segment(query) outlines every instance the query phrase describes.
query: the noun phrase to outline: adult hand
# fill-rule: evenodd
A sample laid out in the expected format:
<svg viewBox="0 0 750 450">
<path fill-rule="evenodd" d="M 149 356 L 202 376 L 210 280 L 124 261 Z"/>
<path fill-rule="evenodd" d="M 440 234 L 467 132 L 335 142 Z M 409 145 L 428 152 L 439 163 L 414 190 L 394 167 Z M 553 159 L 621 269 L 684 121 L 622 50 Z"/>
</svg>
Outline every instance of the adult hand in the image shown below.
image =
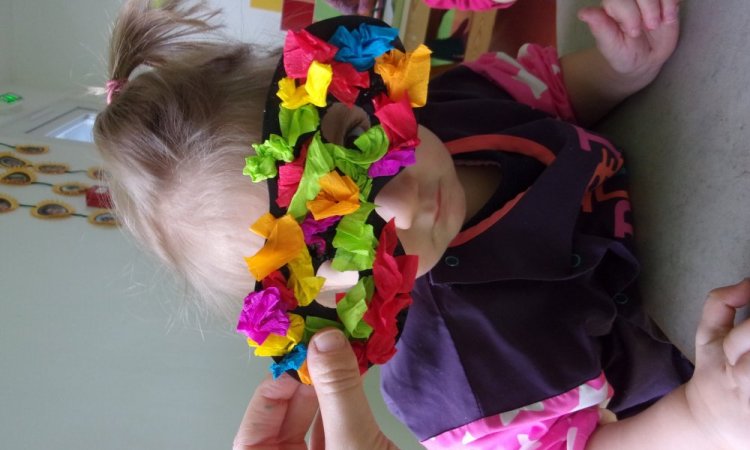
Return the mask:
<svg viewBox="0 0 750 450">
<path fill-rule="evenodd" d="M 714 448 L 738 449 L 747 447 L 750 442 L 750 353 L 750 319 L 735 325 L 736 309 L 750 304 L 750 279 L 746 279 L 738 284 L 713 290 L 707 299 L 696 337 L 696 368 L 694 376 L 686 386 L 686 396 L 688 404 L 697 424 L 714 444 Z"/>
<path fill-rule="evenodd" d="M 363 389 L 357 361 L 349 343 L 339 330 L 329 329 L 320 332 L 313 337 L 308 349 L 307 364 L 314 387 L 304 385 L 285 375 L 274 381 L 270 377 L 264 380 L 256 390 L 251 400 L 234 441 L 234 450 L 312 450 L 335 449 L 360 450 L 397 450 L 396 446 L 382 433 L 374 419 Z M 305 442 L 305 436 L 312 426 L 312 433 L 309 446 Z M 319 405 L 320 413 L 315 419 Z"/>
<path fill-rule="evenodd" d="M 627 77 L 627 81 L 631 82 L 630 90 L 637 90 L 649 84 L 657 75 L 663 65 L 675 50 L 679 36 L 679 0 L 603 0 L 601 7 L 582 8 L 577 16 L 588 25 L 601 53 L 615 71 Z"/>
</svg>

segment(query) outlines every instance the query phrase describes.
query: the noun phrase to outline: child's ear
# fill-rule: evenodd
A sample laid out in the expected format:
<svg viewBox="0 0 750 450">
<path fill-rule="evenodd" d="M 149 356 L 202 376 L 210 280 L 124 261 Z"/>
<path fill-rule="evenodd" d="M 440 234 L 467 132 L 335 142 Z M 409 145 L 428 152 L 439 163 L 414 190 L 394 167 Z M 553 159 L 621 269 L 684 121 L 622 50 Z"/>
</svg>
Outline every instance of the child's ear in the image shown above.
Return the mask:
<svg viewBox="0 0 750 450">
<path fill-rule="evenodd" d="M 316 300 L 317 303 L 330 308 L 336 308 L 335 294 L 342 293 L 347 291 L 356 284 L 359 278 L 359 273 L 356 271 L 349 271 L 341 272 L 336 270 L 331 267 L 331 261 L 325 261 L 318 269 L 316 276 L 325 278 L 325 282 Z"/>
</svg>

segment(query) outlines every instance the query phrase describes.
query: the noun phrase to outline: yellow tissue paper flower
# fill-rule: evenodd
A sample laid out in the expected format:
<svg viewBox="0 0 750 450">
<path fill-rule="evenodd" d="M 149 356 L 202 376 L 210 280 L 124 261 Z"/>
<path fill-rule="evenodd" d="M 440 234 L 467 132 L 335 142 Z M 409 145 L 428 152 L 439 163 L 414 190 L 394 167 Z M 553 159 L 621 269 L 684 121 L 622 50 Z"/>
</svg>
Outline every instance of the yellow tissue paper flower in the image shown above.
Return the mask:
<svg viewBox="0 0 750 450">
<path fill-rule="evenodd" d="M 332 79 L 332 69 L 330 65 L 313 61 L 308 69 L 307 78 L 305 85 L 305 89 L 309 97 L 309 102 L 318 107 L 325 107 L 328 88 Z"/>
<path fill-rule="evenodd" d="M 424 106 L 426 102 L 430 68 L 430 56 L 431 52 L 425 45 L 421 45 L 412 52 L 405 53 L 395 49 L 377 58 L 374 69 L 383 79 L 388 88 L 389 96 L 395 103 L 403 97 L 404 93 L 408 93 L 412 108 Z"/>
<path fill-rule="evenodd" d="M 295 297 L 300 306 L 307 306 L 316 298 L 322 287 L 325 282 L 325 278 L 315 276 L 311 258 L 307 247 L 304 247 L 293 260 L 288 263 L 289 272 L 290 274 L 287 286 L 293 289 Z"/>
<path fill-rule="evenodd" d="M 247 342 L 250 347 L 255 348 L 254 354 L 257 356 L 282 356 L 288 353 L 301 341 L 304 330 L 304 320 L 301 316 L 294 314 L 289 314 L 290 322 L 290 326 L 285 337 L 271 333 L 261 345 L 258 344 L 250 338 L 247 339 Z"/>
<path fill-rule="evenodd" d="M 313 200 L 307 202 L 307 208 L 312 213 L 315 220 L 320 220 L 334 216 L 343 216 L 354 212 L 360 207 L 359 194 L 359 189 L 352 179 L 346 175 L 342 177 L 337 171 L 332 171 L 320 177 L 319 182 L 321 188 L 317 197 Z"/>
<path fill-rule="evenodd" d="M 286 77 L 278 81 L 278 85 L 279 89 L 277 95 L 282 101 L 281 106 L 288 109 L 296 109 L 309 103 L 310 103 L 309 97 L 304 86 L 297 87 L 294 79 Z"/>
<path fill-rule="evenodd" d="M 279 89 L 277 95 L 282 101 L 281 106 L 290 110 L 299 108 L 309 103 L 319 107 L 325 107 L 328 88 L 332 79 L 332 69 L 330 65 L 313 61 L 309 67 L 305 84 L 298 87 L 294 79 L 286 77 L 278 81 L 278 85 Z"/>
</svg>

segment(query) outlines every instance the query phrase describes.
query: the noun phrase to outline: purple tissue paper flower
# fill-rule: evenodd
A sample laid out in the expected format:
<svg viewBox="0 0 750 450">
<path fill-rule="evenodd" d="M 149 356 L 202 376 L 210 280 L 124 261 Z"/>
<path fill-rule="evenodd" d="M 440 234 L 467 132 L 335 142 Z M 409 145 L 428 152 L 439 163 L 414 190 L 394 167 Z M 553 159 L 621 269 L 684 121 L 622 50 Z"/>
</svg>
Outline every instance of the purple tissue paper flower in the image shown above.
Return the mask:
<svg viewBox="0 0 750 450">
<path fill-rule="evenodd" d="M 290 325 L 290 320 L 286 313 L 285 304 L 281 298 L 280 291 L 275 287 L 269 287 L 269 288 L 251 293 L 245 298 L 243 308 L 238 319 L 237 332 L 244 334 L 260 345 L 266 340 L 269 334 L 273 333 L 281 336 L 285 336 Z"/>
<path fill-rule="evenodd" d="M 406 149 L 392 150 L 386 153 L 382 158 L 371 165 L 368 170 L 368 175 L 371 177 L 390 176 L 395 175 L 399 172 L 400 168 L 412 165 L 416 162 L 414 148 L 404 148 Z"/>
<path fill-rule="evenodd" d="M 340 220 L 341 216 L 333 216 L 319 220 L 315 220 L 312 215 L 308 215 L 300 225 L 304 236 L 304 240 L 307 245 L 315 247 L 317 254 L 322 255 L 326 249 L 326 241 L 317 234 L 324 232 L 329 228 Z"/>
</svg>

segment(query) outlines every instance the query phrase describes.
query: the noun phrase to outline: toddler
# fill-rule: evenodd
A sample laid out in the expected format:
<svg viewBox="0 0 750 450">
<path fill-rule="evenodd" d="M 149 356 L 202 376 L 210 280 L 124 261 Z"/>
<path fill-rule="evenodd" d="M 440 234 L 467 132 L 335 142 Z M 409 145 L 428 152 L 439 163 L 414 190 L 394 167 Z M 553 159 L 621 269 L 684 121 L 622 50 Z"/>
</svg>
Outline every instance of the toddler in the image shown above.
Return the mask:
<svg viewBox="0 0 750 450">
<path fill-rule="evenodd" d="M 240 305 L 225 299 L 245 297 L 238 327 L 258 355 L 275 356 L 274 374 L 289 371 L 306 383 L 305 345 L 315 331 L 332 325 L 349 335 L 363 371 L 369 364 L 383 364 L 383 391 L 390 408 L 428 448 L 645 448 L 734 448 L 743 441 L 744 428 L 724 419 L 747 418 L 747 345 L 716 350 L 688 383 L 693 368 L 643 315 L 635 286 L 638 264 L 632 253 L 632 226 L 621 153 L 606 139 L 575 124 L 594 122 L 615 104 L 651 82 L 676 45 L 678 30 L 676 16 L 635 37 L 621 32 L 623 18 L 596 7 L 582 11 L 600 47 L 557 59 L 555 51 L 527 45 L 515 60 L 499 53 L 455 69 L 428 83 L 429 51 L 422 47 L 404 54 L 393 30 L 372 19 L 349 17 L 325 21 L 288 35 L 281 62 L 246 45 L 222 41 L 209 21 L 215 15 L 202 5 L 173 0 L 153 9 L 149 0 L 127 1 L 112 36 L 108 107 L 96 119 L 95 138 L 110 171 L 115 204 L 125 223 L 137 238 L 187 279 L 215 310 L 232 314 Z M 607 407 L 627 420 L 599 427 L 611 419 Z M 248 268 L 258 282 L 252 290 Z M 152 68 L 135 75 L 140 65 Z M 647 432 L 652 442 L 639 441 Z"/>
</svg>

